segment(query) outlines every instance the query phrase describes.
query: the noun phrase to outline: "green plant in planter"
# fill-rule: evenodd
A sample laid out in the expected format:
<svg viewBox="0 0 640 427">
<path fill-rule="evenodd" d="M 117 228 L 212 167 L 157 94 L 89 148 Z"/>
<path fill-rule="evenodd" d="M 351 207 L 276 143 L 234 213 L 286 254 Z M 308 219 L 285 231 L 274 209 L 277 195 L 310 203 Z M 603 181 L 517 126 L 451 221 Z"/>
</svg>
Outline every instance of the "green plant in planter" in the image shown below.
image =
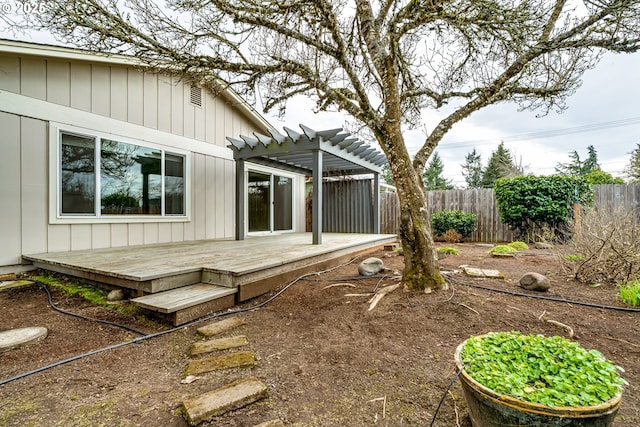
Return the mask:
<svg viewBox="0 0 640 427">
<path fill-rule="evenodd" d="M 465 372 L 479 383 L 497 393 L 507 395 L 520 400 L 550 406 L 576 407 L 597 405 L 608 401 L 621 392 L 623 385 L 628 383 L 618 375 L 618 367 L 609 361 L 597 350 L 586 350 L 577 343 L 558 336 L 550 337 L 539 335 L 525 335 L 518 332 L 495 332 L 480 336 L 469 338 L 462 347 L 461 356 Z"/>
</svg>

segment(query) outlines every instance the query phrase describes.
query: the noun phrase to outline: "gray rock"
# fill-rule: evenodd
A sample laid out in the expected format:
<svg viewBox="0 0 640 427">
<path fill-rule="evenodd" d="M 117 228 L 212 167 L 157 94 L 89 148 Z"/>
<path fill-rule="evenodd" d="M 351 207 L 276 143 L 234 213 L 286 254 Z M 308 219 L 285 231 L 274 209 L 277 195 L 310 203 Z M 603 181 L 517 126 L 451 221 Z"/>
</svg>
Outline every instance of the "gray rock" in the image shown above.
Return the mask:
<svg viewBox="0 0 640 427">
<path fill-rule="evenodd" d="M 538 291 L 542 292 L 547 291 L 550 287 L 549 281 L 546 276 L 538 273 L 532 272 L 528 272 L 521 278 L 519 282 L 521 287 L 528 290 Z"/>
<path fill-rule="evenodd" d="M 382 260 L 378 258 L 372 257 L 366 259 L 358 266 L 358 270 L 360 275 L 369 276 L 374 275 L 378 273 L 384 269 L 384 265 Z"/>
<path fill-rule="evenodd" d="M 111 291 L 107 295 L 106 299 L 111 302 L 122 301 L 125 297 L 124 291 L 121 289 L 115 289 Z"/>
<path fill-rule="evenodd" d="M 550 244 L 545 242 L 536 242 L 535 241 L 534 246 L 536 249 L 552 249 L 553 247 L 554 246 Z"/>
</svg>

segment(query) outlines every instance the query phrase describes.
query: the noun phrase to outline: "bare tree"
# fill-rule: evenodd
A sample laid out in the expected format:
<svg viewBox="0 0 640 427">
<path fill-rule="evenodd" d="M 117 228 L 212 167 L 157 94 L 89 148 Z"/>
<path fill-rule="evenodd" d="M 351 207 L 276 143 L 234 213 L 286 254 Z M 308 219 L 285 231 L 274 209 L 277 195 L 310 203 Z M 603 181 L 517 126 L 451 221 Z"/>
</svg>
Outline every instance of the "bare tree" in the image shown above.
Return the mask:
<svg viewBox="0 0 640 427">
<path fill-rule="evenodd" d="M 596 65 L 603 52 L 634 52 L 639 48 L 640 0 L 231 0 L 167 0 L 163 7 L 150 0 L 49 0 L 41 3 L 47 8 L 32 25 L 53 32 L 63 40 L 93 50 L 131 54 L 156 67 L 169 63 L 172 69 L 201 80 L 232 85 L 245 96 L 259 87 L 266 100 L 266 109 L 280 108 L 291 97 L 302 94 L 315 98 L 318 110 L 336 109 L 348 113 L 367 129 L 387 156 L 401 203 L 401 238 L 405 257 L 404 280 L 409 288 L 421 291 L 444 287 L 432 241 L 427 204 L 422 186 L 422 176 L 427 159 L 446 133 L 459 121 L 487 106 L 509 100 L 529 109 L 564 109 L 564 99 L 578 88 L 583 72 Z M 431 130 L 418 152 L 411 158 L 405 144 L 403 132 L 419 125 Z M 424 123 L 423 111 L 438 108 L 447 114 L 437 123 Z"/>
</svg>

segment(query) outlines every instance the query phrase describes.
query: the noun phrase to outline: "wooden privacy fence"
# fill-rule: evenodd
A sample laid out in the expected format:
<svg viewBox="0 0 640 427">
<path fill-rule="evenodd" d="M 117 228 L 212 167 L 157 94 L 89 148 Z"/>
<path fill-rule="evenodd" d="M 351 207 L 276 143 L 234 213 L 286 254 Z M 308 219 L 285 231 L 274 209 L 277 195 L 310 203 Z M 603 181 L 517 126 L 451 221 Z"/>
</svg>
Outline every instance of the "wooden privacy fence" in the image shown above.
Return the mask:
<svg viewBox="0 0 640 427">
<path fill-rule="evenodd" d="M 478 218 L 477 229 L 469 238 L 470 241 L 494 242 L 513 241 L 515 237 L 514 232 L 500 220 L 496 199 L 493 189 L 487 188 L 479 188 L 475 189 L 427 191 L 427 201 L 430 214 L 443 210 L 459 210 L 476 214 Z M 640 221 L 640 183 L 635 184 L 610 184 L 594 185 L 594 208 L 604 214 L 619 209 L 634 213 L 635 219 Z M 381 193 L 380 204 L 381 232 L 393 234 L 397 232 L 400 222 L 398 195 L 392 192 Z"/>
</svg>

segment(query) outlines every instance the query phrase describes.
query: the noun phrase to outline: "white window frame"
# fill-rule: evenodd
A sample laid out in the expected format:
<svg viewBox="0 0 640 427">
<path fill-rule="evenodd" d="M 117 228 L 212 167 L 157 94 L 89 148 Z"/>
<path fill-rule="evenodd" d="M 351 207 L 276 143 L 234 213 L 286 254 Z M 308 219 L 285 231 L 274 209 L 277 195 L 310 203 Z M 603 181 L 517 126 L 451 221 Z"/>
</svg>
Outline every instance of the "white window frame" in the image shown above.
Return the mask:
<svg viewBox="0 0 640 427">
<path fill-rule="evenodd" d="M 191 174 L 193 157 L 191 152 L 150 142 L 94 130 L 68 125 L 61 125 L 50 122 L 49 131 L 50 187 L 49 220 L 51 224 L 73 224 L 130 223 L 187 222 L 191 220 L 191 189 L 192 183 Z M 61 175 L 60 167 L 61 157 L 61 135 L 64 133 L 91 138 L 95 140 L 108 139 L 162 151 L 161 171 L 164 178 L 164 165 L 165 153 L 184 156 L 184 176 L 185 182 L 184 195 L 185 211 L 183 215 L 165 215 L 164 190 L 165 180 L 162 178 L 162 186 L 163 202 L 161 208 L 161 215 L 105 215 L 101 213 L 100 204 L 100 173 L 97 169 L 95 210 L 94 214 L 61 214 L 62 198 L 62 192 L 60 187 Z M 96 149 L 96 165 L 98 165 L 99 153 Z"/>
</svg>

